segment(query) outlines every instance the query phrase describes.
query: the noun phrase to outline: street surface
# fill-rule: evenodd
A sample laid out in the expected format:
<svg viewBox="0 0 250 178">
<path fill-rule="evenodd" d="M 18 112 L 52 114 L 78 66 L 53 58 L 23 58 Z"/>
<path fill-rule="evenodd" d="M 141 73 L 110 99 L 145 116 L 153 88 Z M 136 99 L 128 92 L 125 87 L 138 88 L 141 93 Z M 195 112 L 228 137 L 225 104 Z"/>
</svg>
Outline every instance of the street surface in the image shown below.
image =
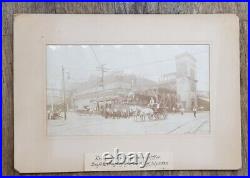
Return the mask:
<svg viewBox="0 0 250 178">
<path fill-rule="evenodd" d="M 105 119 L 105 118 L 99 115 L 90 115 L 86 114 L 82 115 L 74 112 L 68 112 L 66 121 L 62 119 L 58 120 L 48 120 L 48 136 L 64 136 L 93 135 L 127 135 L 160 134 L 209 134 L 209 112 L 197 112 L 197 118 L 193 117 L 193 113 L 185 113 L 182 115 L 179 113 L 172 113 L 168 114 L 167 118 L 163 120 L 153 120 L 139 121 L 135 121 L 133 117 L 129 118 L 112 119 L 112 118 Z"/>
</svg>

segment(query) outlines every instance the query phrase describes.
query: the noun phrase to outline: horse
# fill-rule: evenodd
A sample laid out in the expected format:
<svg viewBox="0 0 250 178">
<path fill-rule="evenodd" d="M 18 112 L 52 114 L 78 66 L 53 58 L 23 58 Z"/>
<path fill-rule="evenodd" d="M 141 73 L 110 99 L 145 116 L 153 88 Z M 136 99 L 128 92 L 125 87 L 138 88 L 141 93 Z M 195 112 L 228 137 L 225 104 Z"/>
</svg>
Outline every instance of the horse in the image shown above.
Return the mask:
<svg viewBox="0 0 250 178">
<path fill-rule="evenodd" d="M 151 108 L 144 108 L 140 110 L 140 112 L 139 116 L 141 120 L 145 121 L 146 119 L 151 120 L 149 119 L 153 118 L 154 112 Z"/>
</svg>

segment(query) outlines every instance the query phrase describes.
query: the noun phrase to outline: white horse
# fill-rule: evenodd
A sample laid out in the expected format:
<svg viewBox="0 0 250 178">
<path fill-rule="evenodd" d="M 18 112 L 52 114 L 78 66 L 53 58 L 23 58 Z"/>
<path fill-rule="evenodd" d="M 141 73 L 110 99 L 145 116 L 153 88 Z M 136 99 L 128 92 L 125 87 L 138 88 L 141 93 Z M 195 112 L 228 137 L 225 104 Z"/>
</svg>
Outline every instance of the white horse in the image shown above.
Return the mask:
<svg viewBox="0 0 250 178">
<path fill-rule="evenodd" d="M 151 120 L 149 119 L 153 118 L 153 114 L 154 114 L 153 110 L 150 108 L 144 108 L 140 110 L 139 116 L 141 120 L 147 120 L 145 119 Z"/>
</svg>

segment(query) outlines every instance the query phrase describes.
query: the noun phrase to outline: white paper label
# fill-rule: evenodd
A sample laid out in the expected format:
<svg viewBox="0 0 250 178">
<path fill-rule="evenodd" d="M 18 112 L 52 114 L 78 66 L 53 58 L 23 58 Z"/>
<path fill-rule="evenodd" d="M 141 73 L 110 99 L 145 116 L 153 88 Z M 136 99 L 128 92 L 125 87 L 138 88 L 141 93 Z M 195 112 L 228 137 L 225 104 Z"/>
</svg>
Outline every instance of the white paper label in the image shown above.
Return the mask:
<svg viewBox="0 0 250 178">
<path fill-rule="evenodd" d="M 111 171 L 142 170 L 169 170 L 173 169 L 173 154 L 168 152 L 142 152 L 112 153 L 105 152 L 103 153 L 87 153 L 86 152 L 84 161 L 85 159 L 84 170 L 87 171 Z"/>
</svg>

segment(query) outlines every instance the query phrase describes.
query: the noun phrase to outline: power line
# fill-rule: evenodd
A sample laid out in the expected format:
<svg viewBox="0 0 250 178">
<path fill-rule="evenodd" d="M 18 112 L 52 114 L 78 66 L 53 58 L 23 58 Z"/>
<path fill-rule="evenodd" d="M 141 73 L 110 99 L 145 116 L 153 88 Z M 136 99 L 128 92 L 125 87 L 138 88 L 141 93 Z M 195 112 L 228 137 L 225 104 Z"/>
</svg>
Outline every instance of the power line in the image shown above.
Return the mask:
<svg viewBox="0 0 250 178">
<path fill-rule="evenodd" d="M 92 51 L 94 55 L 94 57 L 96 61 L 98 64 L 99 65 L 101 65 L 100 61 L 98 59 L 97 55 L 91 45 L 90 48 Z"/>
<path fill-rule="evenodd" d="M 144 66 L 149 65 L 160 63 L 167 62 L 171 62 L 175 59 L 167 60 L 169 59 L 165 59 L 163 60 L 159 60 L 157 61 L 144 63 L 133 65 L 122 67 L 121 69 L 129 68 L 140 67 Z"/>
<path fill-rule="evenodd" d="M 174 57 L 170 59 L 165 59 L 149 62 L 144 63 L 128 66 L 122 67 L 122 69 L 127 68 L 140 67 L 144 66 L 149 65 L 160 63 L 169 62 L 173 62 L 175 59 L 175 57 Z M 202 51 L 200 51 L 196 53 L 191 54 L 194 55 L 198 55 L 205 52 Z"/>
</svg>

